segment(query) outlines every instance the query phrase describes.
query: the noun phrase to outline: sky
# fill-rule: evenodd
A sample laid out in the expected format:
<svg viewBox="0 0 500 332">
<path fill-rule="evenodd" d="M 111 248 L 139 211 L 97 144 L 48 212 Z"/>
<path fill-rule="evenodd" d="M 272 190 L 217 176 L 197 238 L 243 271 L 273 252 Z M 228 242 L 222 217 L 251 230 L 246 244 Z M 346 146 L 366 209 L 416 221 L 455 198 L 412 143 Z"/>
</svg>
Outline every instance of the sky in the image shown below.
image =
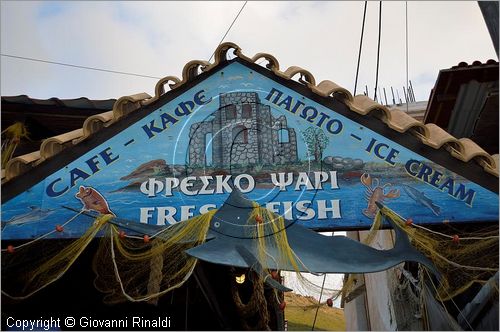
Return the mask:
<svg viewBox="0 0 500 332">
<path fill-rule="evenodd" d="M 159 77 L 174 75 L 180 77 L 184 64 L 193 59 L 208 60 L 244 2 L 240 1 L 222 2 L 97 2 L 1 1 L 1 53 L 5 54 Z M 257 2 L 249 1 L 225 39 L 239 45 L 245 55 L 252 56 L 258 52 L 270 53 L 278 59 L 282 71 L 294 64 L 308 70 L 315 76 L 317 83 L 327 78 L 353 92 L 363 13 L 364 1 L 332 2 Z M 452 67 L 460 62 L 498 60 L 477 2 L 431 2 L 409 1 L 408 9 L 409 78 L 412 82 L 417 100 L 427 100 L 440 70 Z M 26 94 L 33 98 L 73 98 L 108 99 L 144 92 L 154 95 L 156 79 L 100 72 L 10 58 L 1 56 L 1 96 Z M 405 2 L 384 1 L 382 7 L 382 30 L 379 72 L 379 86 L 388 89 L 392 86 L 398 89 L 402 98 L 402 88 L 406 81 L 405 56 Z M 366 84 L 372 98 L 375 85 L 379 2 L 368 2 L 357 93 L 362 93 Z"/>
</svg>

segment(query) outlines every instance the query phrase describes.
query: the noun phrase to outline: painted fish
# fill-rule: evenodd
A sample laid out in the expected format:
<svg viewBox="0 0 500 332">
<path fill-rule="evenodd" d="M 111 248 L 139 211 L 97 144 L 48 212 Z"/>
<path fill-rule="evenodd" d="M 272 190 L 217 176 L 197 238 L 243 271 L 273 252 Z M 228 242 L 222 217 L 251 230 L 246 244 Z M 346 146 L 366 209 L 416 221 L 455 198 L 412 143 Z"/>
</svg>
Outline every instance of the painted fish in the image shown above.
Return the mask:
<svg viewBox="0 0 500 332">
<path fill-rule="evenodd" d="M 13 217 L 7 221 L 2 223 L 2 229 L 9 225 L 15 225 L 19 226 L 24 224 L 36 222 L 45 218 L 55 212 L 55 209 L 46 209 L 44 210 L 38 207 L 34 206 L 29 206 L 30 211 Z"/>
<path fill-rule="evenodd" d="M 408 185 L 404 184 L 402 184 L 403 188 L 407 195 L 417 202 L 424 206 L 425 206 L 431 210 L 436 216 L 439 216 L 441 212 L 441 208 L 435 204 L 434 205 L 433 201 L 429 198 L 422 192 Z"/>
<path fill-rule="evenodd" d="M 110 214 L 115 215 L 109 208 L 109 206 L 106 200 L 95 188 L 89 187 L 79 186 L 79 192 L 74 196 L 77 198 L 84 204 L 83 210 L 89 211 L 93 211 L 97 212 L 101 214 Z"/>
</svg>

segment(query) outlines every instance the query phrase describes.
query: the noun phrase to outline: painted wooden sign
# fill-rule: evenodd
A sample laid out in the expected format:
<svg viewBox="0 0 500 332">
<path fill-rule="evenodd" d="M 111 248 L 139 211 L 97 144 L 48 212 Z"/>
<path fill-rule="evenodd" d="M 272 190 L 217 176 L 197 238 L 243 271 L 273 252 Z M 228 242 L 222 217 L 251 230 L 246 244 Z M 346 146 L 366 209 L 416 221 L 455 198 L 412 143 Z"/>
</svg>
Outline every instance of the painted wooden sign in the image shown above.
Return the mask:
<svg viewBox="0 0 500 332">
<path fill-rule="evenodd" d="M 370 227 L 376 211 L 375 201 L 382 202 L 401 215 L 413 218 L 415 223 L 428 224 L 447 222 L 494 221 L 498 219 L 498 194 L 464 178 L 336 111 L 334 107 L 327 107 L 237 61 L 233 61 L 163 104 L 152 109 L 110 138 L 97 145 L 31 187 L 2 204 L 2 238 L 7 239 L 37 237 L 76 214 L 62 206 L 113 214 L 117 217 L 142 223 L 165 225 L 177 223 L 220 206 L 235 186 L 251 199 L 289 219 L 316 230 L 366 229 Z M 89 226 L 83 222 L 71 230 L 54 236 L 78 236 Z"/>
</svg>

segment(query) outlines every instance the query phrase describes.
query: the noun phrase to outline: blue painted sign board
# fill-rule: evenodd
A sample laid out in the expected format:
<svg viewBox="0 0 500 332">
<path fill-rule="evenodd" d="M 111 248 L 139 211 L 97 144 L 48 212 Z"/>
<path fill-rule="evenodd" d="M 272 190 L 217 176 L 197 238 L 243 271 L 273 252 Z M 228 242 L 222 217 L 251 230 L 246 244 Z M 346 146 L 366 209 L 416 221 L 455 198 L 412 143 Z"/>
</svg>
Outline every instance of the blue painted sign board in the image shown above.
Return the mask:
<svg viewBox="0 0 500 332">
<path fill-rule="evenodd" d="M 34 238 L 48 232 L 76 214 L 63 206 L 103 213 L 112 213 L 120 218 L 148 224 L 167 225 L 183 221 L 222 205 L 235 185 L 251 199 L 291 220 L 313 229 L 330 230 L 366 229 L 371 226 L 376 210 L 375 201 L 380 201 L 403 216 L 413 218 L 415 223 L 428 224 L 447 222 L 498 221 L 498 194 L 464 178 L 366 127 L 238 62 L 232 62 L 104 142 L 88 151 L 30 188 L 2 204 L 2 239 Z M 80 222 L 55 237 L 78 237 L 88 228 L 88 223 Z"/>
</svg>

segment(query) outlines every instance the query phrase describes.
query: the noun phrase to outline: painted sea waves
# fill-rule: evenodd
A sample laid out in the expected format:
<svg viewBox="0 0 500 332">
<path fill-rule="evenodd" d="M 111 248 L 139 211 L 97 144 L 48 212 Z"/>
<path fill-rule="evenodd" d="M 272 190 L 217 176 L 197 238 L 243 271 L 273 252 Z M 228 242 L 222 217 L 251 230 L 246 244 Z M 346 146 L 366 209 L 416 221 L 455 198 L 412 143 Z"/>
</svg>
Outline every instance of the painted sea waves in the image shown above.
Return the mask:
<svg viewBox="0 0 500 332">
<path fill-rule="evenodd" d="M 440 222 L 468 220 L 468 208 L 464 208 L 464 203 L 432 188 L 428 185 L 417 181 L 409 181 L 403 176 L 383 176 L 373 168 L 369 173 L 366 169 L 346 173 L 337 173 L 337 188 L 332 188 L 331 183 L 324 183 L 321 189 L 306 190 L 306 186 L 302 185 L 299 191 L 295 190 L 296 182 L 291 184 L 283 191 L 269 183 L 263 182 L 257 183 L 255 189 L 245 195 L 251 199 L 288 218 L 315 229 L 345 229 L 370 227 L 373 216 L 369 212 L 370 199 L 378 190 L 383 194 L 378 198 L 403 217 L 411 217 L 416 222 L 433 220 Z M 203 211 L 203 207 L 218 208 L 227 199 L 228 193 L 208 195 L 185 195 L 179 190 L 173 190 L 171 196 L 160 195 L 149 197 L 141 192 L 139 187 L 132 186 L 124 180 L 101 182 L 97 188 L 106 198 L 110 210 L 120 218 L 153 224 L 169 224 L 169 220 L 157 220 L 162 211 L 175 211 L 172 218 L 179 222 Z M 21 203 L 18 209 L 3 212 L 5 216 L 2 223 L 4 227 L 2 234 L 5 238 L 25 238 L 27 229 L 31 234 L 42 234 L 51 230 L 63 220 L 71 218 L 75 213 L 65 209 L 61 206 L 71 206 L 78 209 L 82 207 L 81 201 L 75 196 L 67 200 L 60 199 L 54 205 L 46 205 L 40 210 L 26 210 Z M 488 220 L 495 213 L 479 195 L 474 201 L 475 219 Z M 80 216 L 64 235 L 77 236 L 84 232 L 92 220 L 85 216 Z M 370 185 L 360 179 L 369 175 L 371 181 Z M 333 201 L 337 200 L 340 204 L 335 212 Z M 314 181 L 313 171 L 307 175 Z M 16 222 L 21 214 L 23 223 Z M 53 237 L 60 237 L 64 234 L 56 233 Z M 413 192 L 418 192 L 420 196 L 416 196 Z M 318 201 L 321 208 L 318 213 Z M 108 180 L 113 180 L 111 174 Z"/>
</svg>

